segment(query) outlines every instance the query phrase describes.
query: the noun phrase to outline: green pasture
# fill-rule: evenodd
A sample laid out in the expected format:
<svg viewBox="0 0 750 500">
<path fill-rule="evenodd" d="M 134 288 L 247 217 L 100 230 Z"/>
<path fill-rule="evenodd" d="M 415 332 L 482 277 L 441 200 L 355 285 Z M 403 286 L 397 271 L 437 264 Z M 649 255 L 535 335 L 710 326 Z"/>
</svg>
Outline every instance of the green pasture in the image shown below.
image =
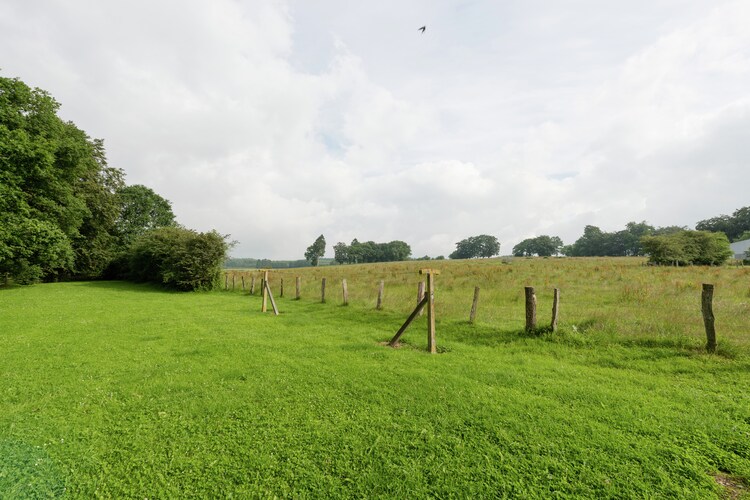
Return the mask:
<svg viewBox="0 0 750 500">
<path fill-rule="evenodd" d="M 486 261 L 427 263 L 441 270 L 436 286 L 438 355 L 426 354 L 425 317 L 412 324 L 398 350 L 384 346 L 414 306 L 421 262 L 272 271 L 269 282 L 282 314 L 260 313 L 260 294 L 241 290 L 240 275 L 249 283 L 252 273 L 235 274 L 235 290 L 206 293 L 170 293 L 150 286 L 116 282 L 62 283 L 0 289 L 0 498 L 274 498 L 386 497 L 391 498 L 565 498 L 736 498 L 748 490 L 750 472 L 750 268 L 649 268 L 632 259 L 494 259 Z M 559 333 L 524 334 L 523 286 L 536 286 L 542 324 L 555 286 L 561 289 L 561 327 Z M 705 354 L 700 305 L 700 283 L 714 282 L 718 354 Z M 467 322 L 474 286 L 482 288 L 476 325 Z M 384 310 L 375 310 L 377 283 L 385 280 Z M 342 307 L 340 279 L 347 278 L 351 304 Z M 296 275 L 302 276 L 302 300 L 294 300 Z M 327 302 L 320 303 L 320 280 L 327 276 Z"/>
</svg>

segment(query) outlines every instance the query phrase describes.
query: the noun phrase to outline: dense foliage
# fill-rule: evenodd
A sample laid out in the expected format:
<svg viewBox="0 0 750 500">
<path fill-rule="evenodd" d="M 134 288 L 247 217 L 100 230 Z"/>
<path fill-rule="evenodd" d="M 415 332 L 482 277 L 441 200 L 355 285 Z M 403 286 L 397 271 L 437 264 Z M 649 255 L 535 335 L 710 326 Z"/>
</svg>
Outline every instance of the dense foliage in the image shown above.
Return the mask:
<svg viewBox="0 0 750 500">
<path fill-rule="evenodd" d="M 202 233 L 179 227 L 162 227 L 145 232 L 132 243 L 127 252 L 129 277 L 134 281 L 159 283 L 176 290 L 209 290 L 219 285 L 223 265 L 228 247 L 227 238 L 214 231 Z"/>
<path fill-rule="evenodd" d="M 725 234 L 718 232 L 696 231 L 681 231 L 681 232 L 660 236 L 645 236 L 642 240 L 643 249 L 648 253 L 650 263 L 661 265 L 720 265 L 726 262 L 732 255 L 728 240 Z"/>
<path fill-rule="evenodd" d="M 57 115 L 59 104 L 47 93 L 39 89 L 32 89 L 19 80 L 0 77 L 0 274 L 19 283 L 32 283 L 36 281 L 61 277 L 97 277 L 115 253 L 114 222 L 119 211 L 116 192 L 123 184 L 123 172 L 107 166 L 102 142 L 91 139 L 72 123 L 61 120 Z"/>
<path fill-rule="evenodd" d="M 452 259 L 464 259 L 484 257 L 488 258 L 499 254 L 500 250 L 500 244 L 496 237 L 488 235 L 479 235 L 467 238 L 456 243 L 456 250 L 448 256 Z"/>
<path fill-rule="evenodd" d="M 514 256 L 531 256 L 536 255 L 546 257 L 558 254 L 563 246 L 563 242 L 559 237 L 555 236 L 542 235 L 534 238 L 529 238 L 524 240 L 515 246 L 513 248 L 512 252 Z"/>
<path fill-rule="evenodd" d="M 147 231 L 155 228 L 176 226 L 175 217 L 171 208 L 171 203 L 146 186 L 140 185 L 134 185 L 121 188 L 117 192 L 121 206 L 119 215 L 116 221 L 117 234 L 123 247 L 127 246 Z"/>
<path fill-rule="evenodd" d="M 0 77 L 0 276 L 22 285 L 44 280 L 139 276 L 143 280 L 142 268 L 131 268 L 131 258 L 149 253 L 162 255 L 162 261 L 172 265 L 158 279 L 177 288 L 206 288 L 207 275 L 215 275 L 214 255 L 227 244 L 217 245 L 213 233 L 188 237 L 179 231 L 171 233 L 169 245 L 153 233 L 141 240 L 137 239 L 153 228 L 176 226 L 175 218 L 169 202 L 144 185 L 125 186 L 123 171 L 108 166 L 103 141 L 90 138 L 72 123 L 61 120 L 57 115 L 59 104 L 47 93 L 39 89 L 32 89 L 19 80 Z M 167 247 L 178 253 L 168 258 L 161 254 Z M 191 256 L 181 254 L 187 250 L 198 255 Z M 155 244 L 148 253 L 144 245 Z M 137 240 L 138 247 L 129 248 Z"/>
<path fill-rule="evenodd" d="M 340 242 L 334 245 L 334 260 L 341 264 L 371 263 L 378 262 L 390 262 L 403 261 L 409 259 L 411 252 L 411 247 L 406 243 L 400 240 L 396 240 L 386 243 L 378 243 L 371 241 L 361 243 L 355 238 L 350 245 Z"/>
<path fill-rule="evenodd" d="M 645 220 L 639 223 L 632 222 L 627 223 L 624 230 L 608 233 L 595 226 L 587 225 L 584 230 L 584 234 L 573 244 L 563 247 L 562 251 L 565 255 L 578 257 L 589 256 L 641 256 L 645 253 L 641 243 L 643 237 L 649 235 L 664 235 L 684 231 L 684 227 L 671 226 L 658 228 L 649 225 Z"/>
<path fill-rule="evenodd" d="M 731 242 L 740 241 L 750 238 L 750 205 L 736 210 L 731 216 L 723 215 L 700 221 L 696 225 L 696 229 L 702 231 L 723 232 Z"/>
</svg>

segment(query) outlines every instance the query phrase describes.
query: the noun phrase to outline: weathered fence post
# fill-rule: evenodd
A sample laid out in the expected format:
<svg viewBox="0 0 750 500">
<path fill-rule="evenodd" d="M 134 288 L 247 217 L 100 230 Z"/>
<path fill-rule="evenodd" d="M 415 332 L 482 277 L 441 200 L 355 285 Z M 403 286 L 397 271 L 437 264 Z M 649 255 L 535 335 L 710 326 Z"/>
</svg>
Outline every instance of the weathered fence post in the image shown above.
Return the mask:
<svg viewBox="0 0 750 500">
<path fill-rule="evenodd" d="M 263 270 L 263 277 L 261 282 L 262 304 L 261 312 L 266 312 L 267 310 L 268 286 L 269 288 L 268 281 L 268 270 Z"/>
<path fill-rule="evenodd" d="M 343 305 L 346 306 L 348 305 L 348 297 L 347 280 L 343 278 L 342 283 L 342 284 Z"/>
<path fill-rule="evenodd" d="M 533 332 L 536 328 L 536 298 L 533 287 L 525 287 L 525 295 L 526 317 L 526 323 L 525 330 L 528 332 Z"/>
<path fill-rule="evenodd" d="M 702 313 L 706 332 L 707 340 L 706 348 L 708 352 L 715 352 L 717 344 L 716 339 L 716 335 L 714 321 L 715 320 L 712 308 L 712 305 L 714 286 L 713 284 L 702 284 Z"/>
<path fill-rule="evenodd" d="M 406 329 L 419 314 L 426 305 L 428 309 L 428 351 L 432 354 L 437 353 L 435 338 L 435 316 L 434 293 L 434 276 L 440 272 L 433 269 L 421 269 L 418 273 L 427 275 L 427 293 L 418 304 L 402 326 L 391 340 L 388 345 L 394 348 L 398 343 L 399 339 Z M 422 286 L 422 291 L 424 294 L 424 289 Z"/>
<path fill-rule="evenodd" d="M 377 311 L 382 309 L 382 304 L 384 288 L 384 279 L 379 282 L 378 294 L 376 307 Z"/>
<path fill-rule="evenodd" d="M 434 292 L 434 272 L 430 269 L 426 270 L 427 278 L 427 282 L 428 310 L 427 314 L 428 328 L 428 349 L 431 354 L 436 353 L 435 324 L 435 315 Z"/>
<path fill-rule="evenodd" d="M 284 294 L 284 281 L 282 277 L 280 280 L 280 297 L 283 298 Z"/>
<path fill-rule="evenodd" d="M 471 309 L 470 314 L 469 322 L 473 324 L 475 320 L 478 304 L 480 292 L 480 287 L 475 285 L 473 301 Z"/>
<path fill-rule="evenodd" d="M 235 289 L 235 276 L 236 275 L 232 274 L 232 291 L 236 290 Z"/>
<path fill-rule="evenodd" d="M 559 310 L 559 306 L 560 292 L 558 288 L 554 288 L 553 304 L 552 309 L 551 331 L 556 333 L 558 320 Z"/>
<path fill-rule="evenodd" d="M 267 294 L 267 295 L 270 300 L 274 314 L 274 315 L 278 316 L 279 312 L 274 300 L 267 278 L 264 281 L 264 295 Z"/>
<path fill-rule="evenodd" d="M 225 273 L 225 290 L 228 290 L 228 273 Z"/>
<path fill-rule="evenodd" d="M 296 288 L 296 292 L 295 299 L 300 301 L 301 297 L 301 279 L 298 275 L 295 280 Z"/>
<path fill-rule="evenodd" d="M 417 299 L 417 304 L 421 303 L 425 295 L 425 283 L 421 280 L 418 284 Z M 417 315 L 422 316 L 423 312 L 421 309 Z"/>
<path fill-rule="evenodd" d="M 241 277 L 241 284 L 242 290 L 244 293 L 245 289 L 245 279 L 243 274 Z"/>
<path fill-rule="evenodd" d="M 325 294 L 326 282 L 326 278 L 322 278 L 321 287 L 321 302 L 324 303 L 325 303 Z"/>
<path fill-rule="evenodd" d="M 253 275 L 251 278 L 251 284 L 250 291 L 250 295 L 254 295 L 256 277 Z"/>
</svg>

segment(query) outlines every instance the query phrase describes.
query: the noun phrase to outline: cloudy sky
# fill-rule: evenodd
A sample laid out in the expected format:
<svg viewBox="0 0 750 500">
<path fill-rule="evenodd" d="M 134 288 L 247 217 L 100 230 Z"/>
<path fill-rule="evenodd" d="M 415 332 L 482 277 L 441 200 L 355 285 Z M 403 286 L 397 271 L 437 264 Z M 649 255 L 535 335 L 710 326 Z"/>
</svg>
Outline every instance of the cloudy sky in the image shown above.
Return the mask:
<svg viewBox="0 0 750 500">
<path fill-rule="evenodd" d="M 297 259 L 321 232 L 331 247 L 335 242 L 404 240 L 412 246 L 414 256 L 449 254 L 459 240 L 478 233 L 497 236 L 505 255 L 522 239 L 548 233 L 572 244 L 589 223 L 614 232 L 630 221 L 694 227 L 697 221 L 750 205 L 750 8 L 748 0 L 569 0 L 432 0 L 357 2 L 338 0 L 135 0 L 121 3 L 97 0 L 5 0 L 0 3 L 0 74 L 49 91 L 62 105 L 60 114 L 106 144 L 110 165 L 124 169 L 128 184 L 145 184 L 172 202 L 177 219 L 187 227 L 229 233 L 238 243 L 232 254 L 244 257 Z"/>
</svg>

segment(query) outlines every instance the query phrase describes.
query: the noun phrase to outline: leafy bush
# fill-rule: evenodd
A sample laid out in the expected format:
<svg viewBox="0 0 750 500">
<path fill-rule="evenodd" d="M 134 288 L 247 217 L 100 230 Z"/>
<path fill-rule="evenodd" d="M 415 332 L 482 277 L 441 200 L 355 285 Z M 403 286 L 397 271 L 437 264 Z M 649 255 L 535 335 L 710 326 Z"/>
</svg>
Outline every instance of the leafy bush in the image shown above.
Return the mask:
<svg viewBox="0 0 750 500">
<path fill-rule="evenodd" d="M 178 227 L 164 227 L 148 231 L 136 239 L 127 251 L 128 277 L 135 281 L 156 282 L 177 290 L 208 290 L 219 286 L 222 267 L 229 247 L 226 238 L 215 231 L 204 233 Z"/>
</svg>

